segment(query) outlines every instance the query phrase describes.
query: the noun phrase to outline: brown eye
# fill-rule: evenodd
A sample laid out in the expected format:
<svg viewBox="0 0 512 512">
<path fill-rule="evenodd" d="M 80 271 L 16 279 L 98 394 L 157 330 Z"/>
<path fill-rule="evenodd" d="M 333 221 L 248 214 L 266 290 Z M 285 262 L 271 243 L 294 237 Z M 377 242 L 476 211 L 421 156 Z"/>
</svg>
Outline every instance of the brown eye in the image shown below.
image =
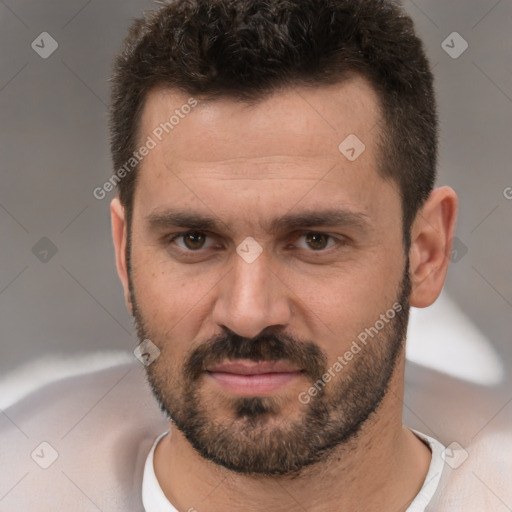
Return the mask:
<svg viewBox="0 0 512 512">
<path fill-rule="evenodd" d="M 167 247 L 172 246 L 176 246 L 177 250 L 183 253 L 189 253 L 198 252 L 202 249 L 208 248 L 208 245 L 205 246 L 205 241 L 209 238 L 206 233 L 198 231 L 190 231 L 186 232 L 178 233 L 164 240 L 164 245 Z M 210 247 L 211 249 L 211 242 Z"/>
<path fill-rule="evenodd" d="M 204 244 L 206 237 L 205 233 L 197 232 L 191 232 L 180 235 L 187 249 L 193 250 L 197 250 L 201 249 Z"/>
<path fill-rule="evenodd" d="M 305 235 L 306 237 L 306 241 L 312 249 L 317 250 L 322 250 L 327 247 L 328 239 L 332 237 L 323 233 L 309 233 Z"/>
</svg>

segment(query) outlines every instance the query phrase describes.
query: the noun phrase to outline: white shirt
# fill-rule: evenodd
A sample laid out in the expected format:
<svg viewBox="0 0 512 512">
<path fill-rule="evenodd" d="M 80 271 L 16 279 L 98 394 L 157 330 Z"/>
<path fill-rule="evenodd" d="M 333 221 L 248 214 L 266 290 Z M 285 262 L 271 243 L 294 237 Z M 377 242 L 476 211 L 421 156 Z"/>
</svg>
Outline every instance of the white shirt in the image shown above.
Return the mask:
<svg viewBox="0 0 512 512">
<path fill-rule="evenodd" d="M 425 512 L 427 506 L 431 501 L 437 490 L 443 470 L 444 464 L 441 454 L 445 448 L 439 441 L 416 430 L 411 429 L 412 432 L 429 445 L 432 455 L 430 466 L 422 487 L 412 503 L 408 508 L 406 512 Z M 155 448 L 160 440 L 170 432 L 168 431 L 157 437 L 147 457 L 144 470 L 142 489 L 142 496 L 145 512 L 179 512 L 168 500 L 162 490 L 155 474 L 153 460 Z"/>
</svg>

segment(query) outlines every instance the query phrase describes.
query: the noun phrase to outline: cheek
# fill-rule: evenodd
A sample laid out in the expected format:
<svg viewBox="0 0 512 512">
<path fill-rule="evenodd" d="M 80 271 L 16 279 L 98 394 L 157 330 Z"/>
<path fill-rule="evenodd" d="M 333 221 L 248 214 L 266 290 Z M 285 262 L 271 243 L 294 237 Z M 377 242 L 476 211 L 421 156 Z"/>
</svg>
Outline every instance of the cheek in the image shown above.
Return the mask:
<svg viewBox="0 0 512 512">
<path fill-rule="evenodd" d="M 293 288 L 298 298 L 299 315 L 303 317 L 298 321 L 302 326 L 305 319 L 311 337 L 328 355 L 329 359 L 334 359 L 348 348 L 357 335 L 380 319 L 380 315 L 386 313 L 398 299 L 399 286 L 402 278 L 402 269 L 398 255 L 393 259 L 388 255 L 376 258 L 369 263 L 352 266 L 350 271 L 340 270 L 331 274 L 328 279 L 319 280 L 297 275 Z"/>
<path fill-rule="evenodd" d="M 146 328 L 155 339 L 155 343 L 161 348 L 166 358 L 181 359 L 190 346 L 190 341 L 195 339 L 211 307 L 211 296 L 220 277 L 216 273 L 200 271 L 192 265 L 188 268 L 174 263 L 153 247 L 138 246 L 132 253 L 132 276 L 137 308 L 144 321 Z"/>
</svg>

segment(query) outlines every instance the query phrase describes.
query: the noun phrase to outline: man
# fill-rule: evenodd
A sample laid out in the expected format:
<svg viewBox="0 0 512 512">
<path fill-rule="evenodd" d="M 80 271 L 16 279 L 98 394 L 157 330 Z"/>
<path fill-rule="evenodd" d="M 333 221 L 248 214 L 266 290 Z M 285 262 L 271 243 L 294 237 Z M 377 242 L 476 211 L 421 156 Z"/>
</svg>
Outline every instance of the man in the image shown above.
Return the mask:
<svg viewBox="0 0 512 512">
<path fill-rule="evenodd" d="M 120 195 L 110 205 L 117 265 L 128 305 L 149 359 L 151 346 L 159 354 L 147 368 L 148 380 L 163 412 L 171 419 L 170 432 L 156 440 L 146 465 L 143 499 L 147 510 L 322 510 L 418 510 L 434 500 L 441 476 L 443 447 L 435 439 L 401 426 L 405 343 L 409 306 L 427 307 L 437 299 L 445 280 L 457 212 L 456 194 L 447 186 L 432 191 L 435 178 L 437 125 L 431 71 L 411 22 L 395 3 L 370 1 L 242 2 L 218 0 L 207 2 L 174 2 L 135 24 L 115 67 L 111 120 L 114 163 L 117 169 L 136 155 L 138 160 L 119 182 Z"/>
<path fill-rule="evenodd" d="M 457 197 L 451 187 L 434 188 L 437 156 L 437 120 L 432 74 L 409 17 L 392 1 L 289 1 L 177 0 L 136 21 L 115 64 L 111 113 L 112 149 L 119 195 L 110 205 L 117 267 L 129 310 L 134 317 L 149 385 L 169 423 L 164 429 L 136 379 L 124 382 L 118 403 L 90 420 L 90 433 L 96 433 L 101 416 L 103 437 L 89 454 L 80 442 L 63 432 L 68 456 L 82 462 L 72 476 L 66 467 L 60 479 L 74 484 L 77 498 L 101 510 L 135 510 L 141 498 L 146 512 L 191 511 L 378 511 L 499 510 L 506 505 L 505 479 L 493 480 L 493 492 L 473 492 L 466 474 L 447 468 L 444 441 L 403 425 L 405 342 L 410 306 L 426 308 L 438 298 L 445 280 L 457 214 Z M 114 387 L 130 373 L 119 370 L 112 382 Z M 414 411 L 422 411 L 420 391 Z"/>
</svg>

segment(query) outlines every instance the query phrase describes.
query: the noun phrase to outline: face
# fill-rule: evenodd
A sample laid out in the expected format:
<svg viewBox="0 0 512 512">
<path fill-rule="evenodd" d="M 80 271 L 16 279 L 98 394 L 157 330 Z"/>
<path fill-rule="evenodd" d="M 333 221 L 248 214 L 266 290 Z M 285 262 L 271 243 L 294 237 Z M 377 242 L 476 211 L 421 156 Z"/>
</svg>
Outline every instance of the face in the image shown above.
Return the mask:
<svg viewBox="0 0 512 512">
<path fill-rule="evenodd" d="M 161 406 L 201 456 L 232 470 L 248 474 L 292 474 L 325 459 L 335 448 L 352 440 L 382 403 L 406 333 L 409 307 L 410 281 L 402 240 L 400 195 L 396 184 L 380 177 L 377 171 L 379 115 L 377 95 L 363 79 L 355 78 L 335 86 L 287 90 L 252 105 L 225 99 L 197 103 L 193 109 L 179 109 L 190 102 L 187 95 L 174 91 L 153 91 L 147 98 L 140 125 L 141 144 L 150 136 L 157 143 L 142 160 L 135 193 L 130 239 L 129 279 L 131 303 L 140 340 L 149 339 L 160 349 L 160 356 L 147 367 L 148 379 Z M 179 122 L 160 139 L 155 135 L 176 109 L 181 111 Z M 351 133 L 365 145 L 353 143 L 338 147 Z"/>
</svg>

